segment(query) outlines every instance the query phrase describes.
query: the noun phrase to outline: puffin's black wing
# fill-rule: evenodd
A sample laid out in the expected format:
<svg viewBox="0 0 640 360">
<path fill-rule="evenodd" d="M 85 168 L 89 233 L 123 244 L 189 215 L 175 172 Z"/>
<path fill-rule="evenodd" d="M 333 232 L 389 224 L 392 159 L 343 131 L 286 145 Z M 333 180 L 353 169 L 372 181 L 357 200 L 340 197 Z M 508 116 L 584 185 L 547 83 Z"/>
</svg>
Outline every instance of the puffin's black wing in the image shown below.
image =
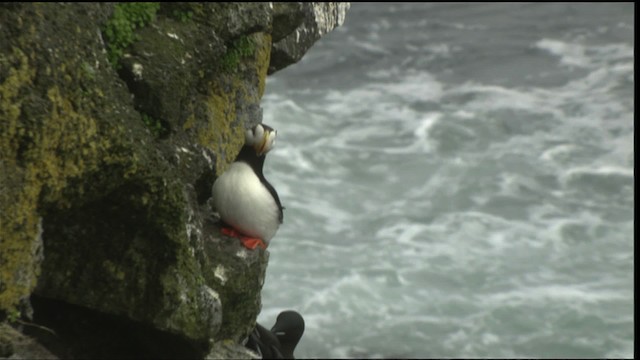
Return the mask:
<svg viewBox="0 0 640 360">
<path fill-rule="evenodd" d="M 241 150 L 237 157 L 236 157 L 235 161 L 243 161 L 249 165 L 254 171 L 264 185 L 268 190 L 275 200 L 279 210 L 279 222 L 282 223 L 283 221 L 283 211 L 284 207 L 282 206 L 278 195 L 272 185 L 268 182 L 264 176 L 263 171 L 263 167 L 266 156 L 257 156 L 255 150 L 252 146 L 245 146 Z"/>
<path fill-rule="evenodd" d="M 282 206 L 278 195 L 276 191 L 273 187 L 264 177 L 265 176 L 261 176 L 261 180 L 264 185 L 268 190 L 275 200 L 279 210 L 279 222 L 283 224 L 283 211 L 284 207 Z"/>
</svg>

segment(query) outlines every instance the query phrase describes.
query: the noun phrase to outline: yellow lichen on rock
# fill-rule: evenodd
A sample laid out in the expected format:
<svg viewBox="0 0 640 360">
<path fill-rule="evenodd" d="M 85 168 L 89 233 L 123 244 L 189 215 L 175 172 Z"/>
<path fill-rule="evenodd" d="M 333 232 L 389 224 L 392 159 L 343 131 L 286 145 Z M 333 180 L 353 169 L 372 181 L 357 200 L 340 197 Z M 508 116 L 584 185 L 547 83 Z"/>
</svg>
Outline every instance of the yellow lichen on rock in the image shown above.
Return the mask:
<svg viewBox="0 0 640 360">
<path fill-rule="evenodd" d="M 253 45 L 254 51 L 252 55 L 244 58 L 242 65 L 246 71 L 221 76 L 218 82 L 210 86 L 210 96 L 207 102 L 207 114 L 212 115 L 208 122 L 209 126 L 206 130 L 199 133 L 198 140 L 201 145 L 210 147 L 214 144 L 218 145 L 211 149 L 220 155 L 219 160 L 224 160 L 217 162 L 215 171 L 218 176 L 224 172 L 228 166 L 232 162 L 242 146 L 244 141 L 244 130 L 243 123 L 239 117 L 239 110 L 236 104 L 259 104 L 264 92 L 271 51 L 271 34 L 259 32 L 247 36 Z"/>
<path fill-rule="evenodd" d="M 33 148 L 34 154 L 32 167 L 38 169 L 42 172 L 40 176 L 50 189 L 51 200 L 59 200 L 59 191 L 66 187 L 68 179 L 96 169 L 99 158 L 96 153 L 101 150 L 95 143 L 101 140 L 97 137 L 97 126 L 95 120 L 77 112 L 70 101 L 62 95 L 58 87 L 54 86 L 46 93 L 51 104 L 50 117 L 44 122 L 42 130 L 35 134 L 34 142 L 39 145 Z M 65 153 L 64 157 L 56 155 Z"/>
<path fill-rule="evenodd" d="M 21 90 L 31 84 L 35 75 L 35 69 L 31 68 L 27 56 L 19 49 L 14 47 L 12 53 L 7 58 L 1 59 L 6 63 L 11 63 L 18 62 L 17 66 L 9 68 L 7 79 L 0 84 L 0 118 L 2 118 L 2 131 L 0 134 L 0 160 L 4 162 L 14 162 L 17 149 L 17 136 L 19 132 L 24 130 L 19 127 L 18 120 L 21 113 L 21 107 L 23 98 L 19 96 Z"/>
<path fill-rule="evenodd" d="M 0 163 L 0 183 L 2 190 L 0 197 L 0 207 L 4 210 L 0 220 L 0 261 L 3 265 L 0 274 L 0 309 L 9 311 L 23 298 L 27 297 L 35 286 L 40 264 L 34 260 L 34 241 L 39 235 L 40 217 L 38 213 L 39 201 L 54 202 L 59 208 L 71 205 L 60 193 L 67 185 L 67 180 L 95 170 L 100 159 L 98 153 L 108 148 L 108 140 L 98 138 L 96 121 L 76 111 L 71 101 L 61 93 L 57 85 L 47 91 L 49 109 L 39 118 L 30 117 L 27 121 L 32 125 L 28 129 L 21 118 L 25 97 L 19 93 L 32 84 L 36 72 L 30 67 L 28 57 L 20 50 L 15 48 L 7 61 L 16 65 L 9 69 L 9 76 L 0 86 L 0 113 L 4 122 L 0 136 L 0 152 L 2 156 Z"/>
<path fill-rule="evenodd" d="M 20 186 L 27 180 L 26 184 L 35 175 L 17 167 L 17 155 L 19 147 L 18 139 L 25 131 L 18 121 L 21 114 L 22 98 L 19 93 L 31 84 L 35 75 L 35 70 L 31 68 L 27 56 L 19 49 L 14 47 L 12 53 L 2 62 L 18 64 L 9 69 L 7 78 L 0 85 L 0 116 L 2 125 L 0 135 L 0 209 L 5 209 L 0 217 L 0 282 L 0 310 L 11 311 L 22 298 L 29 296 L 35 284 L 39 267 L 34 264 L 32 246 L 33 239 L 38 238 L 38 220 L 35 210 L 40 191 L 39 186 Z"/>
<path fill-rule="evenodd" d="M 213 93 L 207 105 L 210 109 L 211 117 L 206 133 L 201 133 L 199 139 L 201 145 L 206 146 L 213 146 L 216 153 L 222 155 L 226 161 L 218 161 L 215 169 L 218 176 L 223 173 L 242 147 L 244 142 L 244 132 L 242 126 L 232 126 L 232 122 L 235 122 L 235 118 L 236 110 L 234 105 L 235 101 L 230 101 L 229 96 L 226 94 Z"/>
<path fill-rule="evenodd" d="M 255 47 L 255 66 L 256 72 L 259 82 L 258 86 L 259 98 L 262 98 L 265 90 L 266 80 L 271 54 L 272 38 L 270 34 L 266 33 L 257 33 L 253 35 Z"/>
</svg>

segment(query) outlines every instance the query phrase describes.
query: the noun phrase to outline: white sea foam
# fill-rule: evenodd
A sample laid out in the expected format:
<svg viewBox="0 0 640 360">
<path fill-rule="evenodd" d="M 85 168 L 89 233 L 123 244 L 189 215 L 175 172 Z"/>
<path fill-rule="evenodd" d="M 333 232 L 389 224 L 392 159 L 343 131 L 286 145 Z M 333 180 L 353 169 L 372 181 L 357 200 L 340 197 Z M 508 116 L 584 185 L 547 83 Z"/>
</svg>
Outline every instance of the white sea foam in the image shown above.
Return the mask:
<svg viewBox="0 0 640 360">
<path fill-rule="evenodd" d="M 416 127 L 414 131 L 414 135 L 420 140 L 427 141 L 430 129 L 440 120 L 442 114 L 438 113 L 429 113 L 424 115 L 425 116 Z"/>
<path fill-rule="evenodd" d="M 481 301 L 486 301 L 491 304 L 512 305 L 519 305 L 523 303 L 527 303 L 541 304 L 539 303 L 562 301 L 568 303 L 590 303 L 594 304 L 603 301 L 627 300 L 620 294 L 614 294 L 603 292 L 596 292 L 579 285 L 549 285 L 547 286 L 541 286 L 525 287 L 520 289 L 489 295 L 483 298 Z"/>
<path fill-rule="evenodd" d="M 540 159 L 547 161 L 555 161 L 559 157 L 565 157 L 570 155 L 570 153 L 576 150 L 576 146 L 572 144 L 561 144 L 544 151 L 540 156 Z"/>
<path fill-rule="evenodd" d="M 569 43 L 563 41 L 551 39 L 543 39 L 534 44 L 538 48 L 547 51 L 553 55 L 560 57 L 560 60 L 562 64 L 580 67 L 588 67 L 590 64 L 590 58 L 584 53 L 586 52 L 585 47 L 579 44 Z"/>
<path fill-rule="evenodd" d="M 632 181 L 634 174 L 634 170 L 625 167 L 607 166 L 602 166 L 593 168 L 579 167 L 571 168 L 567 170 L 563 177 L 570 179 L 578 176 L 589 175 L 594 175 L 608 177 L 617 177 Z"/>
<path fill-rule="evenodd" d="M 351 24 L 341 37 L 354 36 L 344 48 L 333 38 L 311 50 L 305 61 L 330 70 L 307 87 L 301 75 L 287 77 L 287 69 L 270 81 L 264 101 L 264 121 L 278 129 L 278 142 L 264 170 L 285 203 L 285 222 L 270 247 L 271 255 L 263 296 L 264 308 L 259 320 L 270 325 L 283 307 L 300 310 L 308 326 L 295 356 L 506 357 L 580 357 L 629 356 L 632 344 L 633 216 L 633 43 L 620 35 L 607 41 L 591 41 L 617 31 L 630 31 L 614 22 L 603 32 L 595 33 L 604 19 L 593 14 L 593 28 L 574 27 L 561 35 L 523 17 L 521 30 L 509 28 L 500 19 L 468 5 L 471 18 L 455 17 L 436 25 L 428 12 L 415 19 L 405 8 L 419 4 L 397 6 L 413 35 L 396 33 L 402 26 L 384 11 L 385 22 L 373 18 L 378 8 L 370 7 L 364 22 Z M 491 80 L 476 75 L 523 62 L 518 71 L 533 74 L 520 82 Z M 414 24 L 433 27 L 426 42 Z M 548 73 L 559 81 L 536 83 L 541 72 Z M 549 9 L 545 16 L 560 18 L 560 12 Z M 313 51 L 329 48 L 336 52 L 313 55 Z M 483 16 L 496 21 L 481 24 Z M 364 35 L 363 45 L 351 52 Z"/>
</svg>

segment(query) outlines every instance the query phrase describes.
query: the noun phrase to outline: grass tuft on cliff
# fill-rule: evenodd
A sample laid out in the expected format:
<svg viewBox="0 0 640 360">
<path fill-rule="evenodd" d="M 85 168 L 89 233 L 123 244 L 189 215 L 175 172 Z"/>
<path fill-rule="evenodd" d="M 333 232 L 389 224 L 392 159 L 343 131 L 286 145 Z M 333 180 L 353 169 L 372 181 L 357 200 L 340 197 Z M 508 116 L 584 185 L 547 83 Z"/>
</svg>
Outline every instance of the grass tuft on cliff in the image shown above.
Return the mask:
<svg viewBox="0 0 640 360">
<path fill-rule="evenodd" d="M 115 6 L 114 13 L 105 26 L 103 33 L 106 39 L 108 48 L 108 59 L 112 66 L 117 67 L 119 60 L 122 56 L 125 48 L 131 44 L 136 38 L 134 32 L 137 29 L 145 26 L 154 20 L 157 12 L 160 7 L 160 2 L 132 2 L 130 3 L 119 3 Z"/>
<path fill-rule="evenodd" d="M 228 47 L 227 52 L 223 56 L 221 61 L 222 69 L 227 73 L 235 72 L 240 64 L 241 59 L 252 56 L 254 54 L 256 47 L 252 39 L 246 36 L 243 36 L 231 43 Z"/>
</svg>

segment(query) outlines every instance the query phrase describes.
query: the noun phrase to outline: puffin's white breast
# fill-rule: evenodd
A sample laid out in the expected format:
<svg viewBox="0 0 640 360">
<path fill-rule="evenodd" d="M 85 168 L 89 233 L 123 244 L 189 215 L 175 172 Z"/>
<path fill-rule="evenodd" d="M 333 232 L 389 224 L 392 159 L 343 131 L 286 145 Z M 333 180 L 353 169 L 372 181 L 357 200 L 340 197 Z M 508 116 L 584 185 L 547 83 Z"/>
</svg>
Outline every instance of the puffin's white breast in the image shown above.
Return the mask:
<svg viewBox="0 0 640 360">
<path fill-rule="evenodd" d="M 249 165 L 243 162 L 234 162 L 227 171 L 222 174 L 213 185 L 212 191 L 213 203 L 216 211 L 225 222 L 247 235 L 260 238 L 267 244 L 279 228 L 279 210 L 274 198 Z"/>
</svg>

